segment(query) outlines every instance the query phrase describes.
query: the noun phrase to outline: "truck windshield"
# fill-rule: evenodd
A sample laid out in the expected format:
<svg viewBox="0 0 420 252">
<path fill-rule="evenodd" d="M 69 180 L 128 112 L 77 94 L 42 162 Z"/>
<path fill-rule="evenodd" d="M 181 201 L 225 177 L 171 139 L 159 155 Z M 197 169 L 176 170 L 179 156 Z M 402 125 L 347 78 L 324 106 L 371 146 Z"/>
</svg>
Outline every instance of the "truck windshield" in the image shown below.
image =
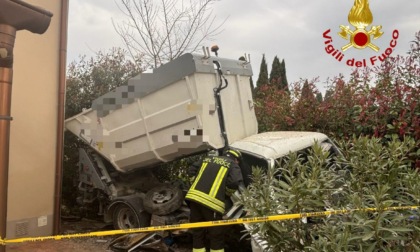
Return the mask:
<svg viewBox="0 0 420 252">
<path fill-rule="evenodd" d="M 263 169 L 263 170 L 267 170 L 268 168 L 268 161 L 263 158 L 254 156 L 246 153 L 242 153 L 243 160 L 242 160 L 241 164 L 240 164 L 245 186 L 247 186 L 251 183 L 252 179 L 251 180 L 252 172 L 252 167 L 259 167 Z"/>
</svg>

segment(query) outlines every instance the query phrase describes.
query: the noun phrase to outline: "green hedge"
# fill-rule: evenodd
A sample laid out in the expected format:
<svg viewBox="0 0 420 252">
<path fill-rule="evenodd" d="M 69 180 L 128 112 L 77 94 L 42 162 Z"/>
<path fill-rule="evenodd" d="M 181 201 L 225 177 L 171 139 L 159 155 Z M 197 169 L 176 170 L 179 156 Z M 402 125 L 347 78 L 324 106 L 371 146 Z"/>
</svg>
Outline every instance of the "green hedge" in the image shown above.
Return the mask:
<svg viewBox="0 0 420 252">
<path fill-rule="evenodd" d="M 401 210 L 391 211 L 382 209 L 393 206 L 420 206 L 420 173 L 413 168 L 413 161 L 407 157 L 416 147 L 415 140 L 408 138 L 401 140 L 396 137 L 384 144 L 379 138 L 355 137 L 339 143 L 343 155 L 333 159 L 316 144 L 307 157 L 291 154 L 283 160 L 281 165 L 267 171 L 254 167 L 253 179 L 258 182 L 251 185 L 243 194 L 241 201 L 249 216 L 262 216 L 279 214 L 324 211 L 328 209 L 345 209 L 378 208 L 373 212 L 356 211 L 348 214 L 334 215 L 306 220 L 301 219 L 269 222 L 251 225 L 253 233 L 259 233 L 269 245 L 271 251 L 420 251 L 420 210 Z"/>
</svg>

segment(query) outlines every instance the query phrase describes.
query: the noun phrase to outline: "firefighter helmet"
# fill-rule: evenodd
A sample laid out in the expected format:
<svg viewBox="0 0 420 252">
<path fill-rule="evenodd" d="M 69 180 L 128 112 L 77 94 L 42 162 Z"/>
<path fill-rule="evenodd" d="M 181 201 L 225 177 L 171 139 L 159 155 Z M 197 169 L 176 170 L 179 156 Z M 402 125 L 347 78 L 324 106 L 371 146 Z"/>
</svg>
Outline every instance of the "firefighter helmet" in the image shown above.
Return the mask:
<svg viewBox="0 0 420 252">
<path fill-rule="evenodd" d="M 233 157 L 239 160 L 243 159 L 242 158 L 242 155 L 240 151 L 233 149 L 229 149 L 226 151 L 226 155 L 229 156 Z"/>
</svg>

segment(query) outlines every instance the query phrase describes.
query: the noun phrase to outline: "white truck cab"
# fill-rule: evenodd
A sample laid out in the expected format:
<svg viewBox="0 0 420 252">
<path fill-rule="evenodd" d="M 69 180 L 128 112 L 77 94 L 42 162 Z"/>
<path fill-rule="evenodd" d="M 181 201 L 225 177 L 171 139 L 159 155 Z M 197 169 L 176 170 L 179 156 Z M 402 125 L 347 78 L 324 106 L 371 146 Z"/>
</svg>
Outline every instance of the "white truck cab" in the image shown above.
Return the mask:
<svg viewBox="0 0 420 252">
<path fill-rule="evenodd" d="M 254 135 L 248 137 L 237 141 L 231 144 L 231 147 L 241 151 L 243 159 L 242 171 L 244 178 L 245 185 L 248 186 L 251 182 L 252 167 L 258 167 L 265 169 L 275 167 L 280 159 L 291 153 L 298 152 L 303 152 L 307 149 L 312 147 L 316 143 L 320 145 L 324 150 L 335 154 L 339 153 L 338 149 L 330 139 L 324 134 L 316 132 L 286 131 L 281 131 L 277 132 L 267 132 Z M 264 240 L 257 234 L 253 234 L 251 237 L 252 252 L 261 252 L 266 251 L 267 247 Z M 234 205 L 227 213 L 227 218 L 238 218 L 242 216 L 242 206 L 238 205 Z M 249 230 L 249 225 L 244 223 L 245 229 Z M 237 194 L 232 197 L 232 201 L 235 201 Z"/>
<path fill-rule="evenodd" d="M 251 173 L 252 166 L 258 166 L 264 168 L 273 167 L 276 163 L 277 160 L 291 153 L 300 151 L 313 146 L 315 142 L 322 145 L 326 148 L 332 148 L 331 151 L 337 151 L 337 149 L 328 137 L 324 134 L 316 132 L 288 131 L 280 131 L 276 132 L 267 132 L 253 135 L 235 142 L 231 144 L 231 147 L 239 150 L 243 155 L 245 167 L 243 167 L 243 175 L 245 180 L 245 184 L 249 185 L 249 177 Z"/>
</svg>

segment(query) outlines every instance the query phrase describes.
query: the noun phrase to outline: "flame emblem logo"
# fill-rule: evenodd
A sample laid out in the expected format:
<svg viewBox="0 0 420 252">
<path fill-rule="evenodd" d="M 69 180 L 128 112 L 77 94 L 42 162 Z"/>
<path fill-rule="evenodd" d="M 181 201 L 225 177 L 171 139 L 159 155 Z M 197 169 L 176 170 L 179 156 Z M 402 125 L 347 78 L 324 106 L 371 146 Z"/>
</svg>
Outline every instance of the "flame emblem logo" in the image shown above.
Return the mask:
<svg viewBox="0 0 420 252">
<path fill-rule="evenodd" d="M 348 20 L 351 25 L 356 28 L 352 31 L 349 26 L 340 25 L 341 30 L 338 34 L 343 38 L 351 41 L 342 47 L 342 52 L 352 47 L 359 49 L 363 49 L 368 47 L 375 51 L 379 51 L 379 47 L 371 43 L 371 38 L 376 39 L 382 36 L 383 32 L 381 31 L 382 27 L 381 25 L 376 26 L 372 26 L 369 31 L 365 28 L 372 23 L 373 19 L 372 13 L 369 7 L 369 0 L 355 0 L 353 6 L 350 11 L 348 15 Z"/>
</svg>

